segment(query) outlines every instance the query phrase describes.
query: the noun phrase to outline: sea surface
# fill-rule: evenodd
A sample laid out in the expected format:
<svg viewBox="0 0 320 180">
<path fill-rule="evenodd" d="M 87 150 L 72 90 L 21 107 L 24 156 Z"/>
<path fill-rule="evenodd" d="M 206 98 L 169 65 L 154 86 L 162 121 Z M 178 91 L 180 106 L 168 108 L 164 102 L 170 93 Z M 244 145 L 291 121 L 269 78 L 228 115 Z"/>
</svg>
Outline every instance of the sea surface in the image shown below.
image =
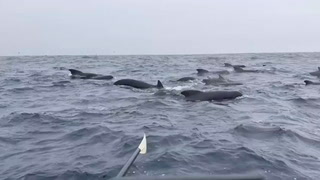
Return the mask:
<svg viewBox="0 0 320 180">
<path fill-rule="evenodd" d="M 320 86 L 305 86 L 303 81 L 307 79 L 318 82 L 320 79 L 310 76 L 309 72 L 316 71 L 320 63 L 320 53 L 281 53 L 277 54 L 241 54 L 195 55 L 127 56 L 34 56 L 0 57 L 0 179 L 22 179 L 31 180 L 54 179 L 109 179 L 115 176 L 132 154 L 146 132 L 148 144 L 148 153 L 138 157 L 126 176 L 210 175 L 219 175 L 241 173 L 259 172 L 268 179 L 318 179 L 320 175 Z M 204 90 L 236 90 L 242 92 L 243 96 L 234 100 L 219 102 L 188 102 L 179 93 L 185 89 Z M 207 76 L 197 76 L 196 68 L 203 68 L 211 71 L 220 70 L 227 70 L 231 73 L 223 77 L 244 84 L 239 86 L 206 86 L 200 81 Z M 155 89 L 141 90 L 112 85 L 115 81 L 124 78 L 131 78 L 155 84 L 160 79 L 166 88 L 162 90 Z M 81 71 L 115 76 L 113 80 L 70 79 L 68 68 L 77 69 Z M 226 62 L 234 64 L 245 64 L 248 69 L 259 69 L 262 73 L 235 73 L 232 68 L 223 67 Z M 197 80 L 190 82 L 176 82 L 180 77 L 195 76 Z"/>
</svg>

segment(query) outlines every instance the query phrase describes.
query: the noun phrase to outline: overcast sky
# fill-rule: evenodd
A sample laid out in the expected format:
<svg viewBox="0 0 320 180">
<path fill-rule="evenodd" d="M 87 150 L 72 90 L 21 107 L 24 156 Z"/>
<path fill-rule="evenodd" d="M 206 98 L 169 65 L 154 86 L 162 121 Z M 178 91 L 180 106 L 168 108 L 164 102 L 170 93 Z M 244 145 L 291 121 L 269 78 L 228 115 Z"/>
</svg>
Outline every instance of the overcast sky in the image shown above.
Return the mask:
<svg viewBox="0 0 320 180">
<path fill-rule="evenodd" d="M 285 52 L 320 51 L 320 0 L 0 0 L 0 55 L 28 55 L 68 55 L 99 54 L 103 55 L 112 54 L 197 54 L 261 52 Z"/>
</svg>

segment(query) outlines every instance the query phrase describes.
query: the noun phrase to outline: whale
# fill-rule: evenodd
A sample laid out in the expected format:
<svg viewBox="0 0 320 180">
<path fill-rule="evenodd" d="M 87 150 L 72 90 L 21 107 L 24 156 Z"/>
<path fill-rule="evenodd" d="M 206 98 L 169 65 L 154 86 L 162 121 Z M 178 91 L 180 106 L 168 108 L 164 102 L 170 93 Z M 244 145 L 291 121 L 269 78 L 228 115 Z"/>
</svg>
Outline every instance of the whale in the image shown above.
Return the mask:
<svg viewBox="0 0 320 180">
<path fill-rule="evenodd" d="M 186 91 L 182 91 L 181 94 L 184 95 L 187 101 L 219 101 L 228 100 L 232 100 L 243 95 L 241 93 L 237 91 L 210 91 L 206 92 L 195 90 L 184 90 Z"/>
<path fill-rule="evenodd" d="M 183 82 L 195 80 L 195 78 L 193 77 L 184 77 L 177 80 L 178 81 Z"/>
<path fill-rule="evenodd" d="M 204 85 L 209 85 L 224 86 L 230 86 L 243 85 L 242 83 L 231 81 L 227 79 L 226 79 L 221 75 L 220 74 L 218 78 L 213 78 L 203 79 L 202 82 L 206 84 Z"/>
<path fill-rule="evenodd" d="M 209 78 L 209 77 L 206 79 L 204 79 L 201 81 L 207 85 L 221 83 L 225 83 L 226 81 L 226 79 L 222 76 L 220 74 L 218 78 Z"/>
<path fill-rule="evenodd" d="M 69 69 L 69 70 L 71 74 L 71 78 L 78 79 L 89 79 L 104 80 L 108 80 L 113 79 L 113 76 L 109 75 L 103 75 L 91 73 L 85 73 L 81 71 L 73 69 Z"/>
<path fill-rule="evenodd" d="M 308 80 L 303 81 L 305 82 L 305 85 L 320 85 L 320 82 L 315 82 Z"/>
<path fill-rule="evenodd" d="M 229 63 L 224 63 L 225 67 L 238 67 L 243 68 L 247 66 L 244 65 L 233 65 Z"/>
<path fill-rule="evenodd" d="M 246 70 L 240 67 L 235 66 L 233 67 L 235 71 L 235 72 L 242 73 L 255 73 L 260 72 L 262 71 L 256 70 Z"/>
<path fill-rule="evenodd" d="M 310 75 L 320 77 L 320 67 L 318 67 L 318 71 L 311 72 Z"/>
<path fill-rule="evenodd" d="M 217 71 L 210 71 L 203 69 L 196 69 L 197 71 L 197 75 L 202 76 L 210 73 L 211 74 L 229 74 L 229 71 L 225 70 Z"/>
<path fill-rule="evenodd" d="M 131 79 L 122 79 L 117 81 L 113 84 L 116 85 L 120 85 L 127 86 L 139 89 L 141 89 L 156 88 L 160 89 L 164 88 L 163 84 L 158 80 L 157 85 L 148 84 L 148 83 L 142 81 Z"/>
</svg>

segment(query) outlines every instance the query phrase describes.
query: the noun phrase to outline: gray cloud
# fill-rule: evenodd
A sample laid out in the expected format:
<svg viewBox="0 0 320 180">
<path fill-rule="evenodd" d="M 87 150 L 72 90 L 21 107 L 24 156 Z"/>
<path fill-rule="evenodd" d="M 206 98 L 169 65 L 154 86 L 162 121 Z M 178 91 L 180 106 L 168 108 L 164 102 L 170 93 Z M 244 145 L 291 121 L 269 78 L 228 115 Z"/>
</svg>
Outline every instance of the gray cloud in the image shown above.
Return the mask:
<svg viewBox="0 0 320 180">
<path fill-rule="evenodd" d="M 320 0 L 314 0 L 179 0 L 162 0 L 158 1 L 144 0 L 97 0 L 93 1 L 81 0 L 0 0 L 0 55 L 18 55 L 18 51 L 26 55 L 85 54 L 181 54 L 214 53 L 261 52 L 310 51 L 319 51 L 320 45 Z"/>
</svg>

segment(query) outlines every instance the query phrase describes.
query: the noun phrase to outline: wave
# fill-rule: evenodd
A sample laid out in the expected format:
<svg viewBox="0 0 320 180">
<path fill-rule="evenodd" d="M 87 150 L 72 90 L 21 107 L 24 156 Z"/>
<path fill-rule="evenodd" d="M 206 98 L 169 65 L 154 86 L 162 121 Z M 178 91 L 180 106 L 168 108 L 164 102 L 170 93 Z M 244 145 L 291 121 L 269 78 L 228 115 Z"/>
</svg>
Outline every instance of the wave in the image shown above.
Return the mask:
<svg viewBox="0 0 320 180">
<path fill-rule="evenodd" d="M 290 130 L 279 127 L 265 127 L 250 125 L 244 125 L 242 124 L 237 126 L 233 129 L 235 133 L 244 137 L 249 138 L 257 139 L 261 140 L 273 138 L 287 138 L 292 139 L 288 142 L 292 141 L 296 141 L 298 140 L 302 143 L 306 144 L 320 148 L 320 139 L 318 140 L 306 137 L 293 130 Z"/>
<path fill-rule="evenodd" d="M 53 67 L 53 69 L 58 70 L 68 70 L 68 68 L 62 67 Z"/>
<path fill-rule="evenodd" d="M 298 98 L 293 98 L 288 100 L 291 101 L 295 103 L 299 103 L 306 104 L 310 103 L 319 102 L 320 98 L 308 98 L 296 97 Z"/>
<path fill-rule="evenodd" d="M 11 92 L 18 93 L 25 93 L 27 91 L 32 91 L 36 90 L 32 87 L 18 87 L 20 88 L 16 88 L 10 89 Z"/>
<path fill-rule="evenodd" d="M 260 138 L 267 138 L 276 137 L 285 133 L 285 130 L 279 127 L 262 127 L 251 125 L 245 125 L 241 124 L 234 128 L 234 132 L 242 135 L 247 137 Z"/>
<path fill-rule="evenodd" d="M 65 120 L 58 118 L 52 115 L 40 113 L 18 113 L 14 112 L 16 113 L 12 113 L 9 115 L 1 118 L 3 124 L 5 121 L 5 125 L 17 125 L 22 124 L 31 125 L 29 126 L 35 125 L 37 127 L 36 125 L 38 125 L 53 124 L 58 123 L 58 124 L 66 122 Z"/>
<path fill-rule="evenodd" d="M 59 82 L 55 82 L 51 83 L 53 84 L 53 87 L 64 87 L 72 82 L 70 81 L 57 81 Z"/>
<path fill-rule="evenodd" d="M 79 170 L 68 170 L 64 172 L 63 172 L 60 174 L 55 173 L 55 174 L 48 172 L 37 172 L 31 173 L 24 175 L 17 179 L 26 180 L 62 180 L 66 179 L 81 180 L 92 180 L 103 179 L 108 176 L 104 176 L 103 174 L 95 174 L 87 172 L 83 172 Z"/>
</svg>

